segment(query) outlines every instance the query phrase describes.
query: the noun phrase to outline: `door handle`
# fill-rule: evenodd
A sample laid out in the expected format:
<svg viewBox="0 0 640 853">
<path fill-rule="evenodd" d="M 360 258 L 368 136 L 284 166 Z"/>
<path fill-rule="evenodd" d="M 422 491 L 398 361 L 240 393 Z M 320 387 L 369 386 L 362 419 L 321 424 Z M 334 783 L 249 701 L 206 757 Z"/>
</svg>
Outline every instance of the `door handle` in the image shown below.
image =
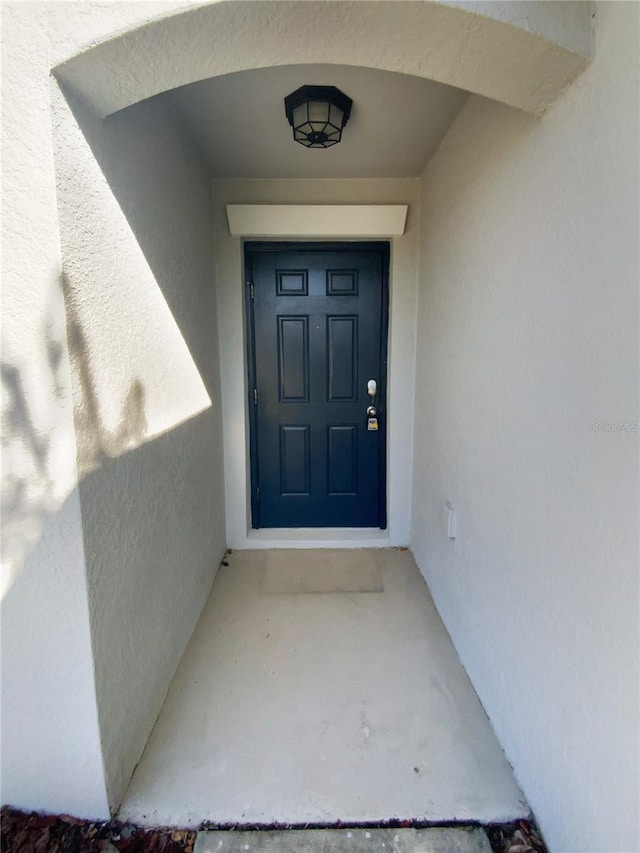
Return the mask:
<svg viewBox="0 0 640 853">
<path fill-rule="evenodd" d="M 378 423 L 378 413 L 376 408 L 374 405 L 370 405 L 367 409 L 367 431 L 377 432 L 379 428 Z M 371 402 L 373 403 L 377 394 L 377 384 L 375 380 L 372 379 L 367 381 L 367 393 L 371 398 Z"/>
</svg>

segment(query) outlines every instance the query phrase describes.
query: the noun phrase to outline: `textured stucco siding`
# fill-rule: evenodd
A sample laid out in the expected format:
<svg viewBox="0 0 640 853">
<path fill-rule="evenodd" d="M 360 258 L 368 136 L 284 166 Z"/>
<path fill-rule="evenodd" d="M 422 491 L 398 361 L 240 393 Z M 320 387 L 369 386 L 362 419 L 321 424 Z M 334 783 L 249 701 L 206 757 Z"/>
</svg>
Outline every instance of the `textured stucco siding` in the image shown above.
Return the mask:
<svg viewBox="0 0 640 853">
<path fill-rule="evenodd" d="M 150 101 L 103 121 L 71 98 L 72 114 L 65 103 L 56 104 L 56 117 L 66 127 L 57 154 L 64 275 L 74 387 L 82 514 L 99 719 L 110 804 L 117 805 L 141 752 L 204 602 L 226 545 L 224 529 L 224 485 L 210 194 L 208 179 L 199 156 L 164 103 Z"/>
<path fill-rule="evenodd" d="M 58 66 L 55 71 L 58 78 L 85 98 L 100 115 L 107 115 L 150 96 L 209 77 L 255 68 L 306 63 L 335 63 L 376 68 L 423 77 L 486 96 L 534 114 L 541 114 L 587 66 L 591 60 L 592 4 L 587 2 L 461 3 L 344 0 L 330 3 L 321 0 L 245 0 L 241 2 L 209 3 L 112 38 Z"/>
<path fill-rule="evenodd" d="M 549 114 L 538 121 L 478 98 L 471 97 L 423 175 L 412 546 L 440 612 L 553 851 L 630 851 L 640 849 L 638 834 L 638 336 L 638 5 L 606 2 L 599 6 L 595 63 Z M 457 511 L 457 539 L 447 539 L 445 500 Z"/>
</svg>

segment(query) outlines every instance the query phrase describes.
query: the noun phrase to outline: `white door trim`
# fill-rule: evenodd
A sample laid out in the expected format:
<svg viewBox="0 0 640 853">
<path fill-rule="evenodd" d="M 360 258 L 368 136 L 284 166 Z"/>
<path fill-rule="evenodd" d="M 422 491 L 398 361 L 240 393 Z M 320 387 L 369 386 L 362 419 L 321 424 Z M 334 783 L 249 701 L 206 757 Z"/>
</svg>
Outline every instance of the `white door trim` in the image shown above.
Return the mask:
<svg viewBox="0 0 640 853">
<path fill-rule="evenodd" d="M 229 229 L 232 236 L 262 238 L 273 237 L 354 238 L 387 238 L 404 235 L 408 209 L 408 205 L 314 205 L 226 204 Z"/>
</svg>

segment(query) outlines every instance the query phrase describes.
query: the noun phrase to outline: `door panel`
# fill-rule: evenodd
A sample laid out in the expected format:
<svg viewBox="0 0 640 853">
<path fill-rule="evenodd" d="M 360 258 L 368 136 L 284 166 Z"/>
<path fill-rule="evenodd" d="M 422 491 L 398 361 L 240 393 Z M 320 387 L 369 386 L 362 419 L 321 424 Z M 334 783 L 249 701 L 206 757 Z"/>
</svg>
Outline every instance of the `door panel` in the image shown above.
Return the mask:
<svg viewBox="0 0 640 853">
<path fill-rule="evenodd" d="M 344 401 L 356 401 L 357 395 L 358 339 L 358 315 L 344 316 L 327 316 L 327 344 L 326 353 L 327 363 L 326 368 L 328 379 L 328 391 L 327 398 L 329 402 Z"/>
<path fill-rule="evenodd" d="M 280 451 L 279 455 L 280 469 L 280 494 L 284 496 L 303 495 L 307 497 L 310 493 L 310 443 L 309 439 L 310 427 L 306 425 L 280 425 Z"/>
<path fill-rule="evenodd" d="M 247 299 L 252 481 L 252 522 L 254 527 L 386 526 L 385 489 L 386 420 L 385 415 L 388 245 L 379 243 L 345 244 L 284 244 L 246 243 L 245 248 L 245 269 L 251 285 Z M 378 431 L 367 429 L 367 407 L 373 403 L 378 411 Z M 367 394 L 367 380 L 375 379 L 380 393 L 373 401 Z"/>
<path fill-rule="evenodd" d="M 328 495 L 357 495 L 358 491 L 357 484 L 357 437 L 358 429 L 357 425 L 329 425 L 328 430 Z"/>
<path fill-rule="evenodd" d="M 309 402 L 309 351 L 308 316 L 278 316 L 278 373 L 279 403 Z"/>
</svg>

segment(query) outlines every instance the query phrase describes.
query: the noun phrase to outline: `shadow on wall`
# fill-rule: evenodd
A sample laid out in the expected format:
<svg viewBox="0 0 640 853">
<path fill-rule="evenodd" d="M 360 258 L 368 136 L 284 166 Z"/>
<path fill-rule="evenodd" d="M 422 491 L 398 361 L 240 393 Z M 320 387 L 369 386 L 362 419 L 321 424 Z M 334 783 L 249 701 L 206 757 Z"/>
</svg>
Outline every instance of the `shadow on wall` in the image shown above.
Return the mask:
<svg viewBox="0 0 640 853">
<path fill-rule="evenodd" d="M 12 456 L 19 457 L 25 471 L 20 472 L 18 465 L 5 471 L 3 480 L 2 513 L 5 519 L 10 517 L 17 527 L 29 526 L 27 507 L 38 516 L 40 510 L 48 506 L 53 496 L 53 486 L 49 471 L 50 435 L 41 433 L 35 427 L 19 369 L 13 365 L 4 363 L 0 367 L 4 402 L 2 418 L 3 449 L 13 449 L 13 453 L 7 453 L 5 459 Z M 29 481 L 37 481 L 39 494 L 34 506 L 34 497 Z M 8 546 L 12 550 L 5 534 L 3 538 L 3 551 Z M 30 470 L 34 476 L 28 477 Z"/>
<path fill-rule="evenodd" d="M 5 397 L 4 444 L 17 464 L 5 474 L 3 548 L 13 571 L 3 595 L 3 727 L 6 732 L 19 731 L 34 713 L 32 699 L 51 664 L 43 638 L 67 637 L 69 626 L 61 616 L 70 605 L 66 589 L 59 601 L 52 598 L 45 575 L 51 571 L 51 541 L 60 529 L 71 529 L 80 494 L 84 541 L 68 540 L 62 558 L 81 568 L 83 543 L 87 558 L 89 595 L 101 733 L 111 805 L 117 805 L 140 754 L 210 586 L 224 544 L 221 525 L 214 519 L 216 483 L 221 483 L 216 446 L 211 440 L 213 412 L 210 407 L 160 435 L 147 436 L 144 386 L 138 378 L 129 383 L 116 428 L 108 428 L 101 413 L 88 341 L 65 277 L 56 284 L 65 294 L 68 348 L 74 376 L 74 400 L 79 476 L 62 495 L 56 487 L 55 422 L 46 430 L 38 429 L 20 369 L 8 363 L 1 369 Z M 76 760 L 83 767 L 82 743 L 70 734 L 85 725 L 84 718 L 65 728 L 64 736 L 50 732 L 35 751 L 52 765 Z M 42 776 L 38 756 L 24 758 L 22 746 L 8 737 L 5 741 L 2 772 L 10 791 L 14 779 L 23 778 L 25 760 L 33 779 Z M 61 397 L 67 394 L 61 373 L 62 342 L 47 337 L 49 380 Z M 75 650 L 68 649 L 68 677 L 61 671 L 56 680 L 73 685 Z M 50 791 L 44 790 L 42 803 L 50 804 Z M 74 710 L 65 698 L 61 704 L 71 714 Z M 106 647 L 110 665 L 101 664 Z"/>
<path fill-rule="evenodd" d="M 77 379 L 74 403 L 74 415 L 76 430 L 79 479 L 100 467 L 106 459 L 116 457 L 142 443 L 147 433 L 147 424 L 145 412 L 145 389 L 138 377 L 132 380 L 125 395 L 118 424 L 115 429 L 109 429 L 101 417 L 97 386 L 94 378 L 88 343 L 83 329 L 75 302 L 74 293 L 69 284 L 67 277 L 63 272 L 62 283 L 67 315 L 67 329 L 69 352 L 72 369 Z"/>
<path fill-rule="evenodd" d="M 2 741 L 1 788 L 8 801 L 47 811 L 69 811 L 68 790 L 52 791 L 51 773 L 42 768 L 74 768 L 80 792 L 99 788 L 92 751 L 98 749 L 87 720 L 96 701 L 93 685 L 81 679 L 80 664 L 89 663 L 92 648 L 108 646 L 110 666 L 96 666 L 94 672 L 99 699 L 100 732 L 113 805 L 122 794 L 164 698 L 168 680 L 176 668 L 220 558 L 204 543 L 196 553 L 194 547 L 205 525 L 211 526 L 207 505 L 197 501 L 198 489 L 211 470 L 204 464 L 198 472 L 186 467 L 180 451 L 209 430 L 211 413 L 207 411 L 167 432 L 113 458 L 103 456 L 100 467 L 86 474 L 62 501 L 46 495 L 36 509 L 23 497 L 18 508 L 37 530 L 28 549 L 22 549 L 18 570 L 2 601 Z M 128 584 L 132 570 L 131 545 L 140 535 L 138 514 L 123 511 L 123 483 L 132 505 L 149 505 L 149 493 L 161 491 L 167 467 L 171 472 L 173 502 L 152 501 L 153 530 L 137 551 L 136 583 Z M 91 640 L 84 614 L 82 549 L 94 556 L 93 572 L 87 580 L 92 592 Z M 83 537 L 70 535 L 60 552 L 59 531 L 73 530 L 81 492 L 84 512 L 99 520 L 99 524 L 87 524 Z M 71 567 L 67 572 L 78 579 L 78 586 L 50 584 L 61 560 Z M 184 559 L 189 552 L 198 560 L 200 575 L 198 584 L 185 583 Z M 80 799 L 76 807 L 89 817 L 105 817 L 99 805 Z M 175 502 L 181 502 L 185 509 L 176 519 Z M 42 696 L 42 685 L 47 687 L 46 699 L 33 700 Z"/>
<path fill-rule="evenodd" d="M 8 736 L 2 770 L 9 784 L 28 786 L 17 799 L 30 804 L 38 784 L 43 784 L 41 803 L 51 808 L 51 777 L 43 768 L 86 763 L 81 733 L 96 698 L 109 806 L 116 808 L 140 755 L 208 592 L 224 549 L 224 485 L 220 414 L 217 343 L 210 207 L 210 181 L 182 130 L 161 102 L 141 105 L 103 122 L 78 102 L 67 102 L 53 85 L 52 98 L 59 225 L 65 274 L 54 281 L 52 313 L 31 346 L 36 365 L 8 360 L 3 370 L 5 480 L 3 545 L 12 566 L 3 607 L 3 727 Z M 65 676 L 83 656 L 88 664 L 92 654 L 95 683 L 78 699 L 73 678 Z M 37 735 L 31 756 L 23 757 L 25 733 Z M 87 637 L 80 636 L 79 617 L 89 605 Z M 57 734 L 55 713 L 64 718 L 64 732 Z M 32 701 L 46 691 L 51 707 Z"/>
<path fill-rule="evenodd" d="M 196 154 L 162 100 L 136 106 L 102 122 L 72 95 L 58 96 L 59 125 L 65 128 L 56 139 L 58 194 L 65 277 L 63 283 L 73 375 L 80 476 L 135 445 L 170 430 L 210 407 L 219 394 L 209 181 Z M 212 417 L 218 422 L 220 414 L 217 406 Z"/>
<path fill-rule="evenodd" d="M 104 458 L 100 467 L 84 476 L 79 487 L 86 559 L 90 617 L 98 707 L 109 798 L 112 809 L 118 806 L 163 702 L 167 690 L 206 599 L 225 546 L 217 525 L 215 500 L 201 496 L 215 493 L 216 448 L 211 439 L 212 410 L 206 410 L 176 427 L 112 458 Z"/>
<path fill-rule="evenodd" d="M 2 559 L 3 565 L 2 596 L 8 591 L 30 551 L 35 547 L 51 515 L 56 512 L 82 477 L 104 464 L 105 460 L 120 455 L 140 443 L 146 434 L 145 389 L 138 379 L 132 380 L 126 394 L 117 429 L 108 429 L 101 419 L 87 342 L 64 274 L 56 285 L 64 294 L 67 317 L 67 342 L 56 335 L 53 317 L 44 322 L 42 332 L 46 354 L 46 375 L 40 377 L 43 384 L 54 391 L 54 400 L 62 404 L 67 393 L 61 367 L 65 346 L 68 342 L 70 358 L 79 380 L 79 393 L 73 403 L 76 426 L 78 474 L 62 486 L 55 444 L 57 425 L 56 412 L 50 411 L 46 425 L 37 425 L 26 381 L 19 367 L 5 360 L 0 367 L 3 396 L 2 425 L 3 476 L 2 491 Z"/>
<path fill-rule="evenodd" d="M 99 724 L 110 807 L 119 805 L 206 597 L 224 549 L 224 486 L 220 414 L 218 365 L 209 181 L 195 151 L 162 101 L 141 104 L 103 121 L 70 95 L 55 102 L 57 185 L 64 269 L 62 283 L 72 375 L 80 499 Z"/>
<path fill-rule="evenodd" d="M 8 586 L 27 549 L 39 535 L 41 517 L 51 511 L 56 501 L 56 485 L 50 462 L 54 425 L 53 413 L 47 411 L 47 422 L 43 425 L 43 416 L 36 420 L 25 378 L 17 365 L 4 361 L 0 369 L 3 395 L 2 420 L 2 455 L 3 463 L 2 508 L 3 530 L 2 544 L 3 566 L 8 575 L 3 577 L 3 590 Z M 57 333 L 53 315 L 53 305 L 49 303 L 41 332 L 45 345 L 45 358 L 41 363 L 39 380 L 53 390 L 54 405 L 62 401 L 66 393 L 64 379 L 61 373 L 65 342 Z"/>
<path fill-rule="evenodd" d="M 2 417 L 2 596 L 11 585 L 27 557 L 39 541 L 49 516 L 55 513 L 86 474 L 151 438 L 147 408 L 149 394 L 144 382 L 135 372 L 136 364 L 129 362 L 126 376 L 114 370 L 119 399 L 109 399 L 109 419 L 105 417 L 91 349 L 92 330 L 82 323 L 78 300 L 83 288 L 74 271 L 54 279 L 40 332 L 42 357 L 27 370 L 11 359 L 3 359 L 0 376 L 3 394 Z M 174 361 L 184 390 L 188 383 L 200 385 L 180 412 L 182 421 L 195 416 L 219 396 L 216 363 L 215 309 L 208 317 L 207 308 L 214 306 L 214 287 L 210 285 L 210 302 L 203 304 L 200 293 L 195 295 L 181 273 L 188 257 L 196 258 L 200 274 L 210 280 L 213 264 L 197 255 L 203 238 L 210 242 L 210 220 L 201 215 L 195 237 L 184 226 L 184 212 L 161 201 L 165 183 L 177 182 L 173 192 L 189 197 L 176 170 L 170 171 L 170 151 L 165 152 L 163 163 L 143 156 L 145 145 L 132 146 L 133 156 L 126 156 L 130 120 L 133 109 L 111 119 L 114 132 L 103 134 L 104 124 L 71 98 L 71 105 L 81 114 L 83 129 L 105 177 L 154 272 L 153 286 L 167 301 L 180 323 L 171 340 L 153 340 L 156 360 Z M 70 392 L 66 352 L 68 348 L 73 374 L 73 403 L 77 459 L 67 423 Z M 142 117 L 150 135 L 162 132 L 162 110 L 155 109 Z M 201 181 L 200 211 L 210 211 L 209 183 Z M 174 340 L 186 334 L 183 359 L 177 362 Z M 170 430 L 179 422 L 172 409 L 161 426 Z M 135 336 L 135 331 L 120 324 L 123 338 Z M 126 188 L 137 182 L 145 191 L 132 194 Z M 183 378 L 185 363 L 188 367 L 196 361 L 198 368 Z M 117 289 L 112 280 L 110 298 L 117 296 Z M 220 425 L 214 422 L 210 428 L 220 434 Z M 203 380 L 209 391 L 209 399 L 202 387 Z M 186 246 L 179 241 L 187 234 Z M 192 404 L 196 396 L 199 408 Z"/>
<path fill-rule="evenodd" d="M 11 586 L 27 554 L 39 538 L 46 518 L 55 505 L 54 483 L 49 468 L 51 440 L 50 429 L 45 432 L 36 429 L 20 370 L 15 365 L 4 363 L 1 368 L 3 398 L 2 429 L 3 480 L 2 485 L 2 593 L 3 597 Z"/>
<path fill-rule="evenodd" d="M 185 136 L 181 121 L 174 115 L 170 102 L 161 96 L 135 105 L 101 120 L 70 92 L 64 91 L 65 100 L 104 179 L 179 329 L 211 400 L 219 399 L 215 291 L 213 274 L 211 180 L 201 155 L 192 140 Z M 67 283 L 76 286 L 75 275 Z"/>
</svg>

